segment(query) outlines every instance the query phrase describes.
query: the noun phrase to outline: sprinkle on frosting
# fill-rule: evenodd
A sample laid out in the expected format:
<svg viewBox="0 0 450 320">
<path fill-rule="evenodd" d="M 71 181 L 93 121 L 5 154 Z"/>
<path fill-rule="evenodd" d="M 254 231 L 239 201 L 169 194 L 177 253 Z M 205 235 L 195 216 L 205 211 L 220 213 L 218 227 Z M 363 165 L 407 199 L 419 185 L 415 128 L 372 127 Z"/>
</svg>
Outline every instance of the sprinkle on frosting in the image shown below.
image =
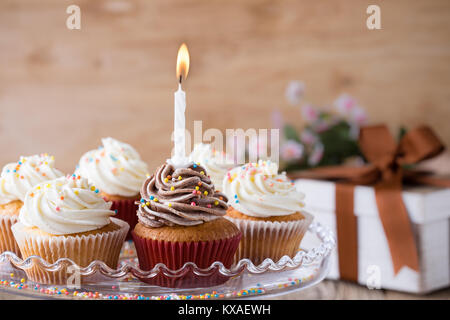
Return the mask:
<svg viewBox="0 0 450 320">
<path fill-rule="evenodd" d="M 137 195 L 148 171 L 146 163 L 142 161 L 139 155 L 135 149 L 129 145 L 111 138 L 104 138 L 102 141 L 103 145 L 97 149 L 89 151 L 81 157 L 76 173 L 77 174 L 90 180 L 89 181 L 97 186 L 99 190 L 111 195 L 117 195 L 129 197 Z"/>
<path fill-rule="evenodd" d="M 88 180 L 74 175 L 69 175 L 47 182 L 41 183 L 30 190 L 25 197 L 24 204 L 20 212 L 19 221 L 29 227 L 36 227 L 50 234 L 57 235 L 64 235 L 89 231 L 98 229 L 103 227 L 110 223 L 110 216 L 114 216 L 115 212 L 110 210 L 111 202 L 105 202 L 99 194 L 92 190 L 92 186 L 88 184 Z"/>
<path fill-rule="evenodd" d="M 229 199 L 229 204 L 242 213 L 250 216 L 259 217 L 282 216 L 300 212 L 304 206 L 303 200 L 304 196 L 301 192 L 297 191 L 295 187 L 287 177 L 285 173 L 278 174 L 278 164 L 268 161 L 261 160 L 257 163 L 249 163 L 243 166 L 237 167 L 228 172 L 223 184 L 223 190 Z"/>
<path fill-rule="evenodd" d="M 137 214 L 140 222 L 149 227 L 161 227 L 166 225 L 171 226 L 177 225 L 186 226 L 192 226 L 216 219 L 226 214 L 227 206 L 227 200 L 226 196 L 216 191 L 209 177 L 205 173 L 207 170 L 200 165 L 192 163 L 186 167 L 175 168 L 170 164 L 166 163 L 159 168 L 154 175 L 145 181 L 142 187 L 140 204 Z M 178 179 L 181 175 L 182 179 Z"/>
<path fill-rule="evenodd" d="M 204 144 L 200 143 L 195 145 L 193 150 L 189 157 L 190 157 L 190 160 L 195 162 L 194 166 L 200 165 L 204 167 L 210 176 L 210 177 L 216 188 L 222 188 L 222 183 L 227 171 L 231 169 L 235 166 L 233 160 L 228 158 L 226 154 L 218 151 L 212 148 L 210 144 Z"/>
<path fill-rule="evenodd" d="M 5 204 L 15 200 L 19 200 L 24 201 L 26 193 L 34 186 L 42 182 L 63 176 L 63 173 L 54 168 L 54 157 L 46 154 L 35 155 L 26 157 L 20 157 L 19 161 L 15 163 L 8 163 L 3 169 L 0 178 L 0 204 Z"/>
</svg>

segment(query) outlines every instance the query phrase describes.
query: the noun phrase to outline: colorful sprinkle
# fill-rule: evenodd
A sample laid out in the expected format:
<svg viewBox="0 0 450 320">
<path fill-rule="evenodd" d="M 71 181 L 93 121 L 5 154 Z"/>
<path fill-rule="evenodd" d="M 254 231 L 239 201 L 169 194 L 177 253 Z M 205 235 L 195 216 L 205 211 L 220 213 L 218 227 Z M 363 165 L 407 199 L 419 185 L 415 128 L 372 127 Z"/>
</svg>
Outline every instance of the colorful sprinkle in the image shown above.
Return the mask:
<svg viewBox="0 0 450 320">
<path fill-rule="evenodd" d="M 0 279 L 0 286 L 20 290 L 28 290 L 34 294 L 38 294 L 52 296 L 70 296 L 76 299 L 90 299 L 113 300 L 198 300 L 202 300 L 232 298 L 236 297 L 261 295 L 269 293 L 273 290 L 277 290 L 299 285 L 303 283 L 308 282 L 314 279 L 314 273 L 304 278 L 295 278 L 279 279 L 276 283 L 264 284 L 258 283 L 253 287 L 247 287 L 237 291 L 229 291 L 225 289 L 218 290 L 218 289 L 205 292 L 195 295 L 184 295 L 175 293 L 147 296 L 135 293 L 105 293 L 94 291 L 81 291 L 64 288 L 60 288 L 53 286 L 35 284 L 31 285 L 27 284 L 26 278 L 15 278 L 15 273 L 10 274 L 11 280 Z M 130 276 L 129 278 L 126 278 L 122 281 L 139 281 Z M 120 286 L 113 285 L 109 288 L 113 290 L 120 290 Z M 318 269 L 313 272 L 316 274 Z"/>
</svg>

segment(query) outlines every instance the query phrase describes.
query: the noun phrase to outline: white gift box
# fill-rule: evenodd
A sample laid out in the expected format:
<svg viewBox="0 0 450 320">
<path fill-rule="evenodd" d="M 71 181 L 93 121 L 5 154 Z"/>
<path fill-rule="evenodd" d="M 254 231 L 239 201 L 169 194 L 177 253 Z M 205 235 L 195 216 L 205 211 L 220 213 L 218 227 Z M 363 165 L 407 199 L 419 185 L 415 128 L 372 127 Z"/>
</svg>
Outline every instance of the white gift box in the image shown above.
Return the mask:
<svg viewBox="0 0 450 320">
<path fill-rule="evenodd" d="M 357 217 L 358 235 L 358 283 L 373 288 L 382 288 L 422 294 L 450 286 L 450 189 L 423 186 L 417 187 L 404 187 L 403 198 L 406 207 L 412 224 L 419 256 L 420 271 L 418 272 L 404 266 L 395 276 L 388 245 L 382 224 L 378 215 L 374 189 L 367 186 L 356 186 L 354 193 L 354 210 Z M 313 214 L 315 220 L 332 228 L 336 233 L 335 204 L 335 186 L 334 182 L 304 179 L 299 179 L 295 181 L 297 188 L 306 195 L 306 210 Z M 328 279 L 339 279 L 338 254 L 336 249 L 331 258 L 331 268 Z M 305 236 L 304 243 L 308 242 L 309 238 Z"/>
</svg>

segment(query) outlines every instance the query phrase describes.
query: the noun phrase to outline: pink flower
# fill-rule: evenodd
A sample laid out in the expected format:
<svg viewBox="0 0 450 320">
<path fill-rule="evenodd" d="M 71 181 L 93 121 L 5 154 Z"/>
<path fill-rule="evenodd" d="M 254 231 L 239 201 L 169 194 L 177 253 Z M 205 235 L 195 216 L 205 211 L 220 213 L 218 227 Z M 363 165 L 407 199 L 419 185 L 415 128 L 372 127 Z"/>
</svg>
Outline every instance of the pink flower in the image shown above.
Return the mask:
<svg viewBox="0 0 450 320">
<path fill-rule="evenodd" d="M 280 155 L 283 160 L 289 162 L 301 159 L 303 155 L 304 149 L 303 145 L 302 145 L 294 140 L 288 140 L 281 146 L 280 151 Z"/>
<path fill-rule="evenodd" d="M 321 160 L 323 156 L 324 151 L 324 147 L 322 143 L 318 142 L 314 147 L 308 159 L 308 164 L 311 166 L 316 166 Z"/>
<path fill-rule="evenodd" d="M 332 122 L 323 119 L 318 121 L 314 124 L 314 129 L 319 133 L 323 132 L 327 130 L 332 126 Z"/>
<path fill-rule="evenodd" d="M 271 115 L 272 127 L 277 129 L 281 129 L 284 125 L 284 120 L 282 115 L 280 111 L 278 110 L 274 110 Z"/>
<path fill-rule="evenodd" d="M 351 119 L 359 125 L 363 125 L 367 123 L 367 115 L 366 111 L 362 108 L 358 106 L 355 106 L 352 110 L 351 115 Z"/>
<path fill-rule="evenodd" d="M 334 105 L 335 108 L 338 113 L 344 116 L 347 116 L 351 114 L 353 108 L 357 106 L 357 102 L 354 98 L 347 94 L 342 94 L 335 100 Z"/>
<path fill-rule="evenodd" d="M 303 130 L 300 136 L 300 140 L 305 144 L 308 145 L 312 145 L 317 142 L 318 137 L 310 130 L 308 129 L 304 129 L 306 130 Z"/>
<path fill-rule="evenodd" d="M 303 105 L 301 109 L 302 116 L 306 122 L 314 122 L 318 120 L 319 118 L 319 112 L 317 109 L 310 105 Z"/>
<path fill-rule="evenodd" d="M 339 114 L 350 121 L 354 122 L 359 125 L 364 125 L 367 121 L 367 114 L 365 110 L 360 106 L 354 98 L 347 94 L 343 94 L 337 98 L 334 103 L 334 107 Z"/>
<path fill-rule="evenodd" d="M 298 105 L 303 99 L 305 88 L 305 86 L 303 82 L 297 81 L 291 81 L 288 85 L 286 89 L 285 94 L 287 101 L 292 105 Z"/>
</svg>

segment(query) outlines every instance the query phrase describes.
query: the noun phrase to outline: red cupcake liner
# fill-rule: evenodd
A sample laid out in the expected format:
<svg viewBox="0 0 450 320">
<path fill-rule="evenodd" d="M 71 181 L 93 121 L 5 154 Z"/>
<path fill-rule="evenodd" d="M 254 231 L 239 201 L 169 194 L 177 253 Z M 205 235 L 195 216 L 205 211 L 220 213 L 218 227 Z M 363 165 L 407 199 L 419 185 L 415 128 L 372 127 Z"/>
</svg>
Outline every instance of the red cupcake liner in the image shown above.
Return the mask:
<svg viewBox="0 0 450 320">
<path fill-rule="evenodd" d="M 231 267 L 235 253 L 239 245 L 241 237 L 240 233 L 234 237 L 218 240 L 210 241 L 188 242 L 175 242 L 146 239 L 139 236 L 132 232 L 133 239 L 138 257 L 140 269 L 146 271 L 153 269 L 156 264 L 161 263 L 165 264 L 170 270 L 175 270 L 179 269 L 187 262 L 193 262 L 200 268 L 208 268 L 214 261 L 221 261 L 226 268 Z M 191 267 L 183 276 L 175 278 L 167 276 L 161 272 L 156 276 L 152 278 L 140 278 L 140 280 L 149 284 L 165 287 L 177 288 L 209 287 L 221 284 L 227 281 L 230 277 L 222 275 L 217 268 L 207 276 L 195 275 Z"/>
<path fill-rule="evenodd" d="M 122 220 L 126 222 L 130 225 L 130 228 L 126 238 L 126 240 L 132 240 L 131 232 L 134 228 L 138 221 L 137 212 L 138 206 L 134 203 L 139 200 L 138 198 L 134 199 L 118 200 L 111 200 L 105 197 L 105 201 L 109 201 L 112 202 L 111 210 L 118 210 L 114 217 Z"/>
</svg>

